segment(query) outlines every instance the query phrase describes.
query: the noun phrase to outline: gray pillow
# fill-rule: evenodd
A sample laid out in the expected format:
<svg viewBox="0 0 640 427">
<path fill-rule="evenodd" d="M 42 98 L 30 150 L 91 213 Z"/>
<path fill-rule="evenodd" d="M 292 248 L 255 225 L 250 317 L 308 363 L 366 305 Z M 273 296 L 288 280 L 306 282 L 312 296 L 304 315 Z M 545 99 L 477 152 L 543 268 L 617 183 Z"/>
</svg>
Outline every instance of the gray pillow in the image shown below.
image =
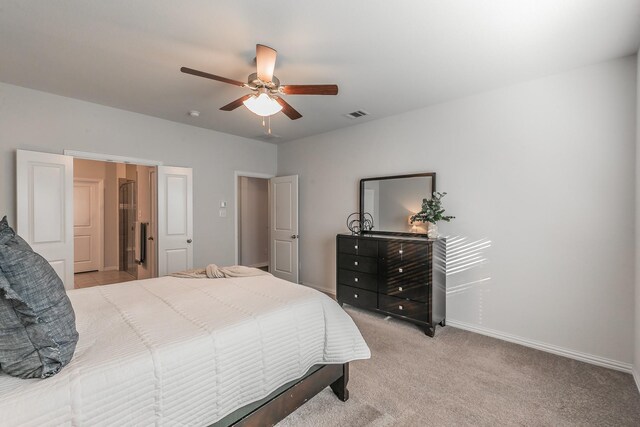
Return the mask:
<svg viewBox="0 0 640 427">
<path fill-rule="evenodd" d="M 9 227 L 5 217 L 0 223 L 0 369 L 7 374 L 22 378 L 47 378 L 59 372 L 72 358 L 78 338 L 75 323 L 75 314 L 61 280 L 47 261 L 31 249 L 28 244 Z"/>
</svg>

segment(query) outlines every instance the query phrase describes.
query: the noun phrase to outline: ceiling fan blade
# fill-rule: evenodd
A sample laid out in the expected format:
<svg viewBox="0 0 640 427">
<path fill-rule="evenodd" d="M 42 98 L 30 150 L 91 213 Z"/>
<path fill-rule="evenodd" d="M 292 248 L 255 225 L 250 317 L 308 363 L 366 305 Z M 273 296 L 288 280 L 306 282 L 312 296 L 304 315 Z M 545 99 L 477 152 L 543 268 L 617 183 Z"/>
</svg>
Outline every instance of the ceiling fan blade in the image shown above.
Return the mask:
<svg viewBox="0 0 640 427">
<path fill-rule="evenodd" d="M 256 47 L 256 59 L 257 75 L 259 79 L 266 83 L 272 81 L 274 72 L 275 65 L 276 61 L 277 51 L 265 45 L 257 44 Z"/>
<path fill-rule="evenodd" d="M 326 85 L 286 85 L 280 86 L 284 94 L 291 95 L 338 95 L 338 86 L 334 84 L 328 84 Z"/>
<path fill-rule="evenodd" d="M 220 110 L 227 111 L 232 111 L 239 107 L 243 105 L 243 102 L 252 96 L 254 96 L 252 94 L 248 94 L 244 96 L 220 108 Z"/>
<path fill-rule="evenodd" d="M 283 99 L 279 97 L 275 97 L 275 99 L 283 108 L 281 111 L 292 120 L 300 119 L 303 116 Z"/>
<path fill-rule="evenodd" d="M 230 84 L 242 87 L 245 86 L 245 83 L 239 81 L 226 78 L 208 73 L 192 69 L 185 67 L 181 67 L 180 71 L 189 74 L 210 79 Z"/>
</svg>

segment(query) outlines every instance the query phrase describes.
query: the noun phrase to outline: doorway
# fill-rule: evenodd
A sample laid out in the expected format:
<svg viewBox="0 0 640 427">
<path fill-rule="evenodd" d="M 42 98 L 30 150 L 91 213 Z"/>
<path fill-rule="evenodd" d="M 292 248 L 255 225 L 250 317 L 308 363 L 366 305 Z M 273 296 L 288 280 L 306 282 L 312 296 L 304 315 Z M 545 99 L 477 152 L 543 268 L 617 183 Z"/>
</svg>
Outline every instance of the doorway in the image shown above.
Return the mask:
<svg viewBox="0 0 640 427">
<path fill-rule="evenodd" d="M 143 272 L 138 268 L 138 277 L 156 277 L 193 268 L 193 170 L 187 167 L 166 166 L 157 161 L 104 154 L 67 150 L 62 154 L 48 153 L 16 149 L 16 219 L 17 233 L 25 239 L 32 249 L 46 259 L 62 280 L 66 289 L 74 289 L 74 160 L 84 159 L 98 162 L 92 164 L 96 169 L 89 168 L 89 173 L 98 173 L 101 164 L 115 163 L 115 176 L 132 179 L 127 173 L 132 170 L 138 184 L 149 181 L 150 194 L 143 197 L 138 189 L 138 216 L 135 222 L 144 222 L 139 212 L 144 204 L 151 213 L 147 230 L 146 245 L 137 246 L 146 257 L 142 264 Z M 111 191 L 105 193 L 104 223 L 114 222 L 118 224 L 119 203 L 109 204 L 107 198 L 118 199 L 118 186 L 113 184 Z M 119 244 L 115 243 L 114 265 L 105 263 L 102 270 L 79 274 L 101 274 L 106 271 L 114 274 L 129 274 L 119 270 Z M 104 233 L 103 246 L 109 236 L 120 236 L 116 225 L 110 233 Z M 136 173 L 145 166 L 149 175 Z M 113 176 L 113 167 L 105 167 Z M 122 282 L 119 277 L 113 281 Z M 108 221 L 107 212 L 112 216 Z"/>
<path fill-rule="evenodd" d="M 155 259 L 157 255 L 154 239 L 156 227 L 155 209 L 150 208 L 157 198 L 152 180 L 156 178 L 156 167 L 76 158 L 73 160 L 74 190 L 74 287 L 79 288 L 123 282 L 157 276 Z"/>
<path fill-rule="evenodd" d="M 298 175 L 276 177 L 268 174 L 235 171 L 236 242 L 235 253 L 236 264 L 256 267 L 264 269 L 277 277 L 298 284 L 300 267 L 298 258 L 299 242 L 298 211 Z M 220 216 L 224 216 L 222 200 L 221 202 Z M 256 253 L 261 257 L 256 262 Z M 246 186 L 249 191 L 242 191 Z M 264 238 L 267 242 L 265 248 Z"/>
<path fill-rule="evenodd" d="M 264 177 L 238 175 L 236 184 L 237 194 L 237 216 L 236 220 L 237 226 L 237 264 L 258 268 L 268 271 L 270 262 L 269 249 L 269 179 Z"/>
</svg>

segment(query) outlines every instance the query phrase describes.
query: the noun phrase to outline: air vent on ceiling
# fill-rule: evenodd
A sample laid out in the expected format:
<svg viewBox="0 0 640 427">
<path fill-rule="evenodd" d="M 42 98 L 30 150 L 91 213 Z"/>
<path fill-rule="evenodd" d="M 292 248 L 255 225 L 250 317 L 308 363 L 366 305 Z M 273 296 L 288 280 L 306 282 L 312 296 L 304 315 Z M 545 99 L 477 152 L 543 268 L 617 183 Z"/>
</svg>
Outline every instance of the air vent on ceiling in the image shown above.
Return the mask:
<svg viewBox="0 0 640 427">
<path fill-rule="evenodd" d="M 364 116 L 369 115 L 369 113 L 363 110 L 359 110 L 346 114 L 346 118 L 347 117 L 351 119 L 355 119 Z"/>
</svg>

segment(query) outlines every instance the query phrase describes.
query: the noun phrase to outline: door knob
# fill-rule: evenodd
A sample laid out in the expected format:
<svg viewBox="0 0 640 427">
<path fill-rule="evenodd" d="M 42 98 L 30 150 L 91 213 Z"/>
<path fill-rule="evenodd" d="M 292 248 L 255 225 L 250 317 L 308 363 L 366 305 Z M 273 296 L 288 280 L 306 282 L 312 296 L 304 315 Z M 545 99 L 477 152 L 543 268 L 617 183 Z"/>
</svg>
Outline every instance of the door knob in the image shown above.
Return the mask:
<svg viewBox="0 0 640 427">
<path fill-rule="evenodd" d="M 298 239 L 299 237 L 299 235 L 295 234 L 291 235 L 291 238 L 294 239 Z"/>
<path fill-rule="evenodd" d="M 187 242 L 187 243 L 191 244 L 189 243 L 192 243 L 192 239 L 188 239 Z"/>
</svg>

